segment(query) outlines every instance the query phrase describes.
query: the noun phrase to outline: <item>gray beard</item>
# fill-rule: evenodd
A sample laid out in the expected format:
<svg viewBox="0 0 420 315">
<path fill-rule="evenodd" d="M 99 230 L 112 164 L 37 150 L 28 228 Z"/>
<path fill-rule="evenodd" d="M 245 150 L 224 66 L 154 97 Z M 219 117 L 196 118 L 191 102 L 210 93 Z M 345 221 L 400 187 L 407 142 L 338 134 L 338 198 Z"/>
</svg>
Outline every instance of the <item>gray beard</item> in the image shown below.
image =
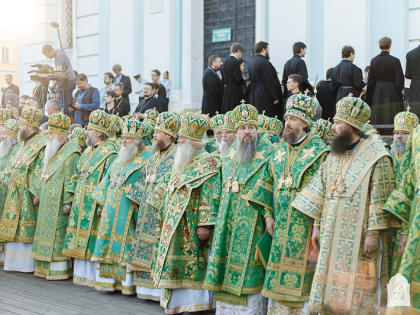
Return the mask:
<svg viewBox="0 0 420 315">
<path fill-rule="evenodd" d="M 227 151 L 228 151 L 231 146 L 231 145 L 223 140 L 222 140 L 218 146 L 219 151 L 221 155 L 225 155 Z"/>
<path fill-rule="evenodd" d="M 49 163 L 51 159 L 54 155 L 60 148 L 62 145 L 62 143 L 55 137 L 52 141 L 48 141 L 46 145 L 46 147 L 43 162 L 43 173 L 45 172 Z"/>
<path fill-rule="evenodd" d="M 398 154 L 404 154 L 406 147 L 406 143 L 398 143 L 394 141 L 391 146 L 391 149 L 393 153 Z"/>
<path fill-rule="evenodd" d="M 189 162 L 196 151 L 193 145 L 189 142 L 184 142 L 186 143 L 179 144 L 177 148 L 174 160 L 173 168 L 176 170 L 181 170 L 185 168 L 185 167 Z"/>
<path fill-rule="evenodd" d="M 134 141 L 126 146 L 122 145 L 121 146 L 118 154 L 118 158 L 124 163 L 133 159 L 135 159 L 134 158 L 138 152 L 140 150 L 138 146 L 138 142 Z"/>
<path fill-rule="evenodd" d="M 152 151 L 154 152 L 158 152 L 162 151 L 165 147 L 165 143 L 163 141 L 155 140 L 154 140 L 152 144 Z"/>
<path fill-rule="evenodd" d="M 288 131 L 285 132 L 283 132 L 283 138 L 285 142 L 289 144 L 293 144 L 297 143 L 300 139 L 303 133 L 297 134 L 292 131 L 288 132 Z"/>
<path fill-rule="evenodd" d="M 4 158 L 5 157 L 9 154 L 13 147 L 16 143 L 16 139 L 9 137 L 0 142 L 0 158 Z"/>
<path fill-rule="evenodd" d="M 236 152 L 235 157 L 236 161 L 240 164 L 251 162 L 254 158 L 256 151 L 258 138 L 254 138 L 248 143 L 242 141 L 242 140 L 238 139 L 238 148 Z"/>
<path fill-rule="evenodd" d="M 86 144 L 88 146 L 92 146 L 93 148 L 96 144 L 97 145 L 98 142 L 93 140 L 91 139 L 93 138 L 87 137 Z"/>
</svg>

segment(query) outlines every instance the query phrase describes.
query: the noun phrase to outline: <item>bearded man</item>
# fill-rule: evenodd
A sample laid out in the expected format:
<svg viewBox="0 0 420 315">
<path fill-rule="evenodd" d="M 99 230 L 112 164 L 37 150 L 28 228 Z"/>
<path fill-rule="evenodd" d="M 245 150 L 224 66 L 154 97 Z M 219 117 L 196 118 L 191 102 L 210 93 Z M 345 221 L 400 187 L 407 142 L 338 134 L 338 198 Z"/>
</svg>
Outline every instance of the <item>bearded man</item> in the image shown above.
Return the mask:
<svg viewBox="0 0 420 315">
<path fill-rule="evenodd" d="M 39 200 L 30 193 L 29 188 L 35 182 L 39 180 L 42 163 L 43 150 L 46 144 L 46 138 L 39 133 L 38 127 L 42 117 L 42 111 L 33 107 L 25 107 L 22 111 L 19 128 L 18 139 L 22 143 L 13 160 L 9 179 L 8 190 L 5 200 L 4 210 L 0 222 L 0 242 L 7 242 L 4 247 L 5 258 L 4 269 L 9 271 L 34 272 L 34 260 L 31 256 L 32 244 L 36 226 L 37 218 L 37 211 Z"/>
<path fill-rule="evenodd" d="M 403 307 L 389 309 L 389 314 L 416 314 L 420 313 L 420 291 L 417 289 L 420 285 L 420 264 L 418 263 L 420 259 L 419 245 L 420 237 L 420 209 L 418 201 L 420 177 L 419 153 L 420 143 L 420 128 L 418 125 L 412 132 L 407 143 L 407 149 L 404 157 L 407 161 L 407 167 L 400 180 L 398 186 L 389 197 L 383 209 L 389 213 L 402 224 L 402 228 L 399 232 L 395 245 L 392 268 L 392 275 L 397 274 L 406 278 L 410 286 L 410 295 L 411 307 Z"/>
<path fill-rule="evenodd" d="M 217 314 L 266 314 L 267 308 L 267 301 L 260 293 L 262 288 L 265 272 L 263 264 L 256 257 L 256 246 L 258 241 L 262 236 L 266 228 L 272 232 L 274 224 L 270 203 L 272 187 L 268 185 L 259 185 L 261 176 L 267 177 L 266 170 L 264 166 L 273 152 L 274 148 L 267 136 L 258 133 L 258 111 L 254 106 L 247 104 L 240 104 L 233 111 L 236 133 L 236 140 L 222 160 L 222 191 L 212 245 L 204 287 L 215 292 L 216 308 Z"/>
<path fill-rule="evenodd" d="M 378 305 L 378 278 L 382 289 L 388 281 L 387 242 L 383 237 L 389 225 L 388 217 L 382 209 L 395 184 L 394 171 L 390 155 L 379 138 L 370 136 L 366 139 L 362 131 L 364 124 L 369 120 L 371 112 L 369 106 L 359 98 L 345 97 L 338 102 L 332 130 L 334 135 L 331 141 L 331 152 L 311 181 L 296 198 L 292 204 L 295 208 L 320 223 L 320 227 L 314 226 L 312 233 L 312 241 L 321 243 L 309 300 L 309 311 L 316 312 L 332 311 L 341 313 L 348 312 L 352 314 L 369 314 L 376 313 Z M 382 255 L 378 251 L 383 248 Z"/>
<path fill-rule="evenodd" d="M 400 162 L 405 151 L 408 138 L 411 132 L 416 128 L 419 123 L 419 119 L 417 115 L 413 113 L 407 111 L 405 112 L 401 112 L 397 114 L 394 118 L 394 133 L 393 142 L 391 146 L 391 150 L 398 162 Z"/>
<path fill-rule="evenodd" d="M 134 294 L 133 277 L 132 272 L 127 267 L 132 249 L 131 241 L 133 237 L 137 220 L 137 209 L 135 204 L 127 198 L 127 194 L 143 171 L 146 164 L 152 153 L 147 150 L 142 140 L 143 136 L 149 132 L 149 127 L 139 121 L 129 120 L 124 123 L 122 134 L 122 143 L 117 157 L 98 186 L 93 192 L 92 197 L 99 206 L 98 213 L 100 220 L 95 247 L 91 260 L 100 263 L 96 277 L 95 289 L 106 291 L 121 290 L 123 294 L 129 295 Z"/>
<path fill-rule="evenodd" d="M 163 112 L 158 117 L 154 132 L 152 148 L 153 155 L 148 161 L 145 168 L 127 196 L 130 199 L 138 206 L 138 215 L 135 233 L 132 241 L 133 249 L 130 256 L 129 265 L 129 269 L 134 271 L 134 284 L 136 288 L 137 297 L 143 299 L 160 300 L 161 293 L 162 289 L 155 289 L 151 277 L 152 253 L 155 240 L 155 226 L 157 225 L 158 215 L 155 208 L 147 202 L 153 191 L 166 174 L 171 172 L 176 149 L 176 139 L 180 126 L 180 118 L 178 114 L 173 112 Z"/>
<path fill-rule="evenodd" d="M 259 249 L 268 248 L 267 255 L 259 255 L 266 268 L 266 273 L 262 295 L 269 298 L 268 309 L 268 314 L 301 314 L 308 313 L 304 302 L 308 302 L 314 270 L 314 266 L 308 260 L 310 251 L 309 246 L 311 235 L 312 223 L 311 219 L 290 206 L 296 196 L 307 184 L 325 159 L 328 150 L 322 139 L 310 131 L 316 111 L 316 105 L 311 98 L 303 94 L 294 94 L 288 98 L 284 115 L 285 123 L 282 140 L 278 144 L 278 149 L 271 157 L 266 166 L 268 176 L 261 179 L 257 185 L 265 187 L 273 187 L 272 194 L 272 200 L 269 204 L 273 209 L 273 213 L 275 225 L 271 243 L 267 241 L 265 245 L 263 238 L 259 244 Z"/>
<path fill-rule="evenodd" d="M 218 151 L 220 144 L 222 140 L 223 133 L 222 129 L 221 129 L 224 123 L 224 116 L 223 114 L 219 114 L 216 111 L 216 115 L 212 117 L 211 118 L 209 122 L 210 124 L 210 129 L 213 130 L 214 136 L 214 138 L 210 138 L 206 145 L 206 150 L 210 153 Z"/>
<path fill-rule="evenodd" d="M 94 250 L 98 231 L 99 219 L 97 212 L 100 206 L 92 197 L 92 192 L 99 184 L 117 156 L 117 152 L 113 143 L 107 142 L 110 123 L 108 114 L 101 110 L 95 110 L 90 115 L 87 127 L 87 148 L 81 156 L 76 168 L 77 172 L 72 178 L 71 182 L 66 188 L 67 192 L 72 195 L 72 206 L 69 218 L 63 250 L 63 255 L 75 258 L 74 263 L 74 268 L 73 283 L 91 287 L 95 286 L 96 272 L 98 265 L 96 262 L 90 261 Z"/>
<path fill-rule="evenodd" d="M 42 171 L 40 175 L 40 182 L 34 182 L 30 187 L 30 191 L 34 196 L 40 200 L 38 212 L 37 224 L 34 237 L 32 251 L 32 256 L 35 260 L 35 276 L 45 278 L 48 280 L 60 280 L 67 279 L 71 277 L 70 259 L 61 253 L 62 252 L 72 200 L 71 194 L 65 191 L 76 171 L 75 167 L 80 157 L 80 145 L 76 142 L 67 140 L 68 132 L 71 122 L 70 116 L 60 113 L 54 113 L 49 116 L 48 123 L 48 131 L 47 142 L 43 159 Z"/>
<path fill-rule="evenodd" d="M 20 147 L 20 143 L 17 143 L 17 137 L 18 133 L 19 125 L 18 121 L 14 119 L 8 119 L 4 124 L 2 120 L 0 120 L 0 219 L 3 212 L 4 206 L 4 202 L 7 194 L 9 181 L 10 177 L 13 158 L 16 154 Z M 1 267 L 4 263 L 3 243 L 0 243 L 0 265 Z M 0 111 L 0 117 L 2 114 Z"/>
<path fill-rule="evenodd" d="M 179 138 L 172 169 L 155 190 L 149 201 L 159 212 L 152 268 L 152 278 L 157 288 L 165 289 L 161 299 L 161 304 L 167 314 L 207 310 L 213 308 L 213 295 L 206 290 L 202 290 L 206 267 L 210 234 L 217 213 L 219 197 L 219 160 L 216 154 L 208 154 L 203 147 L 202 138 L 208 127 L 208 119 L 206 115 L 192 113 L 188 113 L 182 116 Z"/>
<path fill-rule="evenodd" d="M 232 145 L 236 138 L 236 132 L 235 125 L 233 117 L 233 113 L 234 112 L 230 111 L 224 115 L 224 122 L 221 128 L 220 129 L 222 133 L 222 137 L 220 142 L 218 146 L 219 154 L 220 152 L 221 157 L 225 155 L 228 150 Z"/>
</svg>

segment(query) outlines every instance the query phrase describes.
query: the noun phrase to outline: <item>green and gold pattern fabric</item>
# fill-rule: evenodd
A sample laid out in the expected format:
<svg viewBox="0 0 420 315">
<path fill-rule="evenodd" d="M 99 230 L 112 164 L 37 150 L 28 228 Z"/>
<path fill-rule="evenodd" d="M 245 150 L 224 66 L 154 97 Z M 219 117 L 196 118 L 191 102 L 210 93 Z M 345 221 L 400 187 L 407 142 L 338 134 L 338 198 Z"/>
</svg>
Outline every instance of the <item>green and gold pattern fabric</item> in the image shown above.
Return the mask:
<svg viewBox="0 0 420 315">
<path fill-rule="evenodd" d="M 166 150 L 155 152 L 148 161 L 145 167 L 145 171 L 141 175 L 126 196 L 138 205 L 138 214 L 136 228 L 132 244 L 133 249 L 129 261 L 129 269 L 135 271 L 134 276 L 134 284 L 154 288 L 150 275 L 152 262 L 152 254 L 155 243 L 155 233 L 158 220 L 158 212 L 153 206 L 147 203 L 147 199 L 151 196 L 154 189 L 167 173 L 171 173 L 176 148 L 176 144 L 171 144 Z"/>
<path fill-rule="evenodd" d="M 113 163 L 97 188 L 93 191 L 92 196 L 95 201 L 102 207 L 102 210 L 95 247 L 91 260 L 101 262 L 101 268 L 109 269 L 109 265 L 120 265 L 124 267 L 124 274 L 121 279 L 125 280 L 125 268 L 132 250 L 131 244 L 134 233 L 137 216 L 137 205 L 127 198 L 127 194 L 131 189 L 142 172 L 147 161 L 152 156 L 151 152 L 144 148 L 131 160 L 124 162 L 117 158 Z"/>
<path fill-rule="evenodd" d="M 372 137 L 360 141 L 351 152 L 342 155 L 330 154 L 311 181 L 293 201 L 292 206 L 303 213 L 320 222 L 320 248 L 308 306 L 310 311 L 319 312 L 328 311 L 330 307 L 337 307 L 352 314 L 369 314 L 377 311 L 373 308 L 377 302 L 377 282 L 376 275 L 380 274 L 381 287 L 385 287 L 388 281 L 388 262 L 386 242 L 383 231 L 387 229 L 389 224 L 389 218 L 382 209 L 389 195 L 395 186 L 394 173 L 391 158 L 380 140 Z M 382 264 L 382 268 L 379 273 L 378 251 L 368 254 L 364 254 L 364 242 L 367 235 L 377 236 L 382 239 L 382 243 L 384 247 Z"/>
<path fill-rule="evenodd" d="M 410 284 L 411 305 L 413 314 L 420 313 L 420 215 L 418 184 L 420 180 L 420 156 L 419 152 L 420 144 L 420 127 L 417 127 L 412 134 L 411 145 L 407 149 L 406 153 L 411 151 L 411 162 L 408 168 L 404 173 L 398 186 L 392 193 L 388 199 L 384 209 L 404 224 L 404 227 L 401 233 L 408 234 L 407 244 L 404 251 L 400 257 L 395 257 L 393 264 L 393 273 L 397 272 L 406 277 Z M 396 242 L 396 252 L 398 249 L 398 243 Z"/>
<path fill-rule="evenodd" d="M 65 261 L 69 259 L 62 254 L 67 225 L 69 216 L 63 212 L 64 205 L 70 205 L 72 201 L 72 197 L 66 190 L 67 185 L 69 184 L 76 171 L 76 166 L 80 156 L 80 146 L 75 141 L 70 141 L 65 144 L 54 154 L 41 176 L 40 186 L 30 186 L 31 193 L 40 200 L 37 221 L 32 250 L 32 257 L 38 261 L 51 262 Z"/>
<path fill-rule="evenodd" d="M 10 175 L 9 187 L 5 202 L 4 210 L 0 222 L 0 242 L 14 242 L 32 243 L 36 227 L 37 213 L 37 207 L 33 205 L 33 196 L 29 191 L 29 186 L 39 180 L 39 176 L 42 165 L 43 150 L 46 144 L 46 138 L 40 134 L 37 134 L 32 137 L 21 144 L 19 149 L 12 164 Z"/>
<path fill-rule="evenodd" d="M 214 225 L 219 202 L 220 175 L 219 174 L 220 162 L 218 157 L 201 150 L 194 154 L 190 162 L 181 170 L 174 170 L 165 177 L 149 198 L 147 202 L 159 210 L 158 227 L 156 233 L 156 240 L 153 253 L 152 274 L 153 281 L 158 288 L 168 288 L 201 289 L 205 275 L 208 246 L 207 242 L 201 242 L 196 233 L 196 229 L 201 226 L 210 226 Z"/>
<path fill-rule="evenodd" d="M 95 246 L 99 222 L 99 218 L 97 215 L 97 210 L 100 205 L 93 199 L 92 193 L 99 184 L 106 173 L 117 156 L 117 152 L 115 146 L 105 141 L 103 141 L 95 147 L 90 146 L 84 151 L 79 160 L 77 167 L 77 173 L 74 174 L 70 183 L 66 188 L 67 192 L 73 195 L 72 208 L 69 217 L 63 251 L 63 255 L 81 259 L 91 259 Z"/>
<path fill-rule="evenodd" d="M 327 156 L 328 149 L 321 138 L 315 135 L 310 134 L 298 145 L 293 146 L 282 140 L 279 145 L 277 150 L 271 157 L 267 166 L 268 177 L 263 179 L 264 185 L 273 185 L 273 203 L 269 205 L 273 207 L 273 215 L 275 223 L 273 238 L 262 294 L 283 304 L 295 307 L 299 304 L 308 301 L 315 267 L 307 261 L 312 228 L 312 219 L 290 206 L 296 196 L 309 182 Z"/>
<path fill-rule="evenodd" d="M 264 233 L 265 222 L 264 217 L 272 217 L 272 185 L 264 183 L 261 179 L 268 176 L 265 164 L 273 153 L 274 148 L 267 136 L 260 134 L 255 155 L 253 161 L 241 164 L 237 163 L 235 157 L 237 150 L 237 141 L 230 147 L 222 161 L 222 191 L 207 270 L 204 288 L 216 292 L 215 299 L 233 304 L 246 304 L 246 295 L 260 292 L 263 286 L 265 271 L 263 266 L 259 259 L 255 256 L 257 243 Z"/>
</svg>

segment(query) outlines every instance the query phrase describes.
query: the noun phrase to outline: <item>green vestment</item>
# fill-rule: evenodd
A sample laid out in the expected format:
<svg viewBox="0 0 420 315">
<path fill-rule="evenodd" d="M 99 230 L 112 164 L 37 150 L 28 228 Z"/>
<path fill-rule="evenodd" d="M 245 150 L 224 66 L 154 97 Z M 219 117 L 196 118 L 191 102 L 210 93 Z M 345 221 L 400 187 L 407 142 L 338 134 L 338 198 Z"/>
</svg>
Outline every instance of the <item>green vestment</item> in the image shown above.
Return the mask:
<svg viewBox="0 0 420 315">
<path fill-rule="evenodd" d="M 32 250 L 32 256 L 36 261 L 35 273 L 40 273 L 41 276 L 45 276 L 49 279 L 66 279 L 71 276 L 65 271 L 62 271 L 66 274 L 58 274 L 49 268 L 49 263 L 54 262 L 67 261 L 69 258 L 62 254 L 68 219 L 68 214 L 64 214 L 63 209 L 64 205 L 71 205 L 72 201 L 72 196 L 66 190 L 67 186 L 76 172 L 76 165 L 80 157 L 80 147 L 78 143 L 74 141 L 69 141 L 62 146 L 52 157 L 44 171 L 39 175 L 41 176 L 39 184 L 30 185 L 30 192 L 40 200 L 37 221 Z"/>
<path fill-rule="evenodd" d="M 388 199 L 384 209 L 390 213 L 404 224 L 404 234 L 408 234 L 408 240 L 404 251 L 399 260 L 394 262 L 393 271 L 402 274 L 410 283 L 411 306 L 415 314 L 420 313 L 420 214 L 419 193 L 420 171 L 420 129 L 418 126 L 412 133 L 412 138 L 406 152 L 410 151 L 411 159 L 411 163 L 407 163 L 408 167 L 401 179 L 397 188 L 392 193 Z M 396 243 L 396 252 L 398 245 Z"/>
<path fill-rule="evenodd" d="M 171 172 L 176 148 L 176 144 L 171 144 L 168 148 L 163 151 L 155 152 L 146 165 L 144 170 L 126 197 L 130 199 L 138 205 L 138 214 L 136 228 L 132 244 L 132 251 L 129 263 L 129 269 L 134 271 L 134 284 L 145 287 L 154 288 L 151 276 L 152 254 L 155 241 L 155 234 L 158 221 L 158 211 L 146 200 L 151 196 L 154 189 L 163 179 L 165 175 Z"/>
<path fill-rule="evenodd" d="M 33 205 L 33 196 L 29 190 L 30 185 L 39 180 L 39 174 L 42 167 L 42 161 L 43 151 L 46 144 L 46 137 L 40 134 L 36 134 L 22 144 L 13 162 L 9 182 L 8 191 L 6 197 L 4 209 L 0 223 L 0 242 L 15 242 L 32 243 L 37 221 L 37 207 Z"/>
<path fill-rule="evenodd" d="M 182 288 L 187 289 L 201 289 L 205 277 L 208 243 L 200 241 L 196 232 L 197 228 L 201 226 L 213 226 L 216 218 L 220 194 L 219 187 L 220 177 L 219 173 L 220 163 L 218 156 L 214 154 L 210 154 L 203 149 L 194 154 L 190 162 L 181 170 L 174 170 L 164 178 L 160 184 L 153 192 L 148 201 L 154 207 L 159 210 L 159 215 L 155 246 L 153 253 L 152 272 L 152 277 L 156 287 L 168 289 Z M 161 302 L 162 307 L 166 307 L 170 294 L 170 290 L 166 290 Z"/>
<path fill-rule="evenodd" d="M 85 150 L 81 156 L 77 166 L 77 171 L 73 177 L 71 182 L 67 187 L 67 192 L 73 196 L 72 208 L 69 217 L 63 252 L 67 256 L 82 259 L 90 259 L 94 250 L 98 230 L 99 220 L 97 213 L 98 203 L 92 198 L 92 193 L 99 184 L 117 155 L 117 152 L 114 145 L 106 142 L 101 142 L 95 147 L 90 146 Z"/>
<path fill-rule="evenodd" d="M 256 255 L 256 247 L 258 240 L 262 237 L 265 227 L 265 217 L 272 217 L 272 185 L 264 183 L 261 179 L 268 176 L 265 164 L 274 151 L 274 147 L 267 136 L 260 133 L 255 154 L 253 161 L 240 164 L 236 162 L 235 156 L 237 151 L 238 141 L 234 142 L 227 152 L 222 161 L 222 191 L 207 270 L 204 288 L 216 292 L 215 299 L 233 304 L 246 304 L 246 295 L 260 292 L 263 285 L 265 273 L 264 267 Z"/>
<path fill-rule="evenodd" d="M 269 177 L 264 179 L 265 184 L 273 184 L 273 213 L 275 224 L 269 260 L 267 267 L 262 295 L 273 299 L 283 304 L 295 307 L 302 307 L 303 302 L 308 302 L 315 266 L 308 262 L 308 257 L 312 228 L 312 220 L 307 216 L 292 207 L 291 204 L 296 196 L 310 181 L 326 157 L 328 148 L 320 137 L 310 134 L 298 145 L 289 145 L 283 140 L 279 143 L 277 151 L 272 155 L 267 165 Z"/>
<path fill-rule="evenodd" d="M 328 311 L 330 307 L 334 309 L 345 310 L 353 314 L 375 313 L 374 307 L 377 301 L 378 274 L 381 282 L 383 297 L 388 279 L 388 267 L 385 233 L 379 233 L 389 228 L 388 216 L 383 212 L 382 207 L 395 185 L 394 168 L 388 152 L 380 140 L 373 137 L 361 140 L 351 151 L 340 155 L 330 154 L 311 181 L 293 201 L 292 206 L 312 218 L 320 222 L 320 249 L 310 295 L 309 304 L 309 311 L 321 312 Z M 382 265 L 379 261 L 380 257 L 378 250 L 370 254 L 364 254 L 364 240 L 369 233 L 378 237 L 384 249 L 382 253 Z"/>
<path fill-rule="evenodd" d="M 131 189 L 142 172 L 147 161 L 151 157 L 152 153 L 144 148 L 131 160 L 124 162 L 116 158 L 99 185 L 93 192 L 92 196 L 97 203 L 102 206 L 102 210 L 95 247 L 92 257 L 92 261 L 97 261 L 101 263 L 101 276 L 118 280 L 125 280 L 126 272 L 126 268 L 132 248 L 131 244 L 134 233 L 137 216 L 137 205 L 127 198 L 127 194 Z"/>
</svg>

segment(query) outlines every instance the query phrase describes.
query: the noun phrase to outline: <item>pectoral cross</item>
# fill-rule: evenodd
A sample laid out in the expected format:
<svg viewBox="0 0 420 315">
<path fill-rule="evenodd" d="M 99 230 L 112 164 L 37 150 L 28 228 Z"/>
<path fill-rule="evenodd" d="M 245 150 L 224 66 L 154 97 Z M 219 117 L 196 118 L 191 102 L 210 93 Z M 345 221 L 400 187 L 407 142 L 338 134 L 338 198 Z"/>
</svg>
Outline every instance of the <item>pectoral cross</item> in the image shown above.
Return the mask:
<svg viewBox="0 0 420 315">
<path fill-rule="evenodd" d="M 230 192 L 231 186 L 232 188 L 231 179 L 232 178 L 231 175 L 228 179 L 228 180 L 225 185 L 225 192 L 228 192 L 226 193 Z"/>
</svg>

